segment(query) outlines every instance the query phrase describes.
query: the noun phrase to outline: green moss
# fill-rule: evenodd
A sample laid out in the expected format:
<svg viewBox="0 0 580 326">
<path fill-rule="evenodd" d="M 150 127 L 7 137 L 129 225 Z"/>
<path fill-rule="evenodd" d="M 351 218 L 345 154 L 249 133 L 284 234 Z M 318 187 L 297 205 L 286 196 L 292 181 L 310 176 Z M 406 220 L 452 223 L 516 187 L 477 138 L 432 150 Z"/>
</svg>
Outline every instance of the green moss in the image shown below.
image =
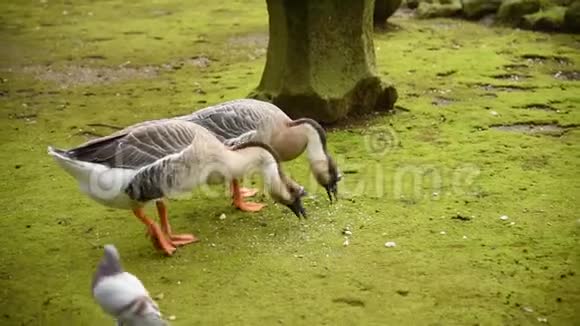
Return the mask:
<svg viewBox="0 0 580 326">
<path fill-rule="evenodd" d="M 80 195 L 74 182 L 46 156 L 46 145 L 73 146 L 87 139 L 82 132 L 108 133 L 112 129 L 88 126 L 97 122 L 122 126 L 139 121 L 182 114 L 218 102 L 245 96 L 258 84 L 265 61 L 266 5 L 261 1 L 143 3 L 77 1 L 73 4 L 5 1 L 0 4 L 2 51 L 0 55 L 0 144 L 2 180 L 0 203 L 5 213 L 0 222 L 0 300 L 2 325 L 103 325 L 111 322 L 94 303 L 89 291 L 92 273 L 106 243 L 115 243 L 128 270 L 138 275 L 154 295 L 164 293 L 159 303 L 165 315 L 176 315 L 173 325 L 212 324 L 389 324 L 528 325 L 545 316 L 552 325 L 576 325 L 580 293 L 578 205 L 580 156 L 580 93 L 577 81 L 554 78 L 558 71 L 577 71 L 580 58 L 573 35 L 546 35 L 443 19 L 417 21 L 402 17 L 391 18 L 401 29 L 374 35 L 378 75 L 397 84 L 400 112 L 329 132 L 329 146 L 345 174 L 338 203 L 330 206 L 301 159 L 284 165 L 314 196 L 304 202 L 311 218 L 300 223 L 291 213 L 267 200 L 269 207 L 261 214 L 245 214 L 232 209 L 224 187 L 214 188 L 223 194 L 211 199 L 197 191 L 187 200 L 171 200 L 169 213 L 175 232 L 194 232 L 203 242 L 182 248 L 170 259 L 156 253 L 144 235 L 145 229 L 129 212 L 107 209 Z M 490 126 L 523 123 L 556 123 L 570 128 L 560 136 L 499 131 Z M 555 110 L 525 109 L 529 104 L 547 104 Z M 352 230 L 349 247 L 343 246 L 346 225 Z M 517 80 L 493 78 L 504 74 L 528 76 Z M 209 57 L 209 66 L 200 65 L 193 56 Z M 130 72 L 119 72 L 118 65 L 129 61 Z M 396 241 L 397 248 L 384 248 L 385 241 Z M 498 218 L 502 214 L 511 217 L 506 223 Z M 459 213 L 471 220 L 453 219 Z M 105 59 L 82 58 L 101 54 Z"/>
<path fill-rule="evenodd" d="M 420 18 L 424 18 L 451 17 L 456 16 L 460 14 L 462 9 L 462 5 L 459 0 L 455 0 L 451 1 L 444 1 L 424 2 L 420 2 L 417 9 L 417 16 Z"/>
<path fill-rule="evenodd" d="M 541 4 L 539 0 L 508 0 L 503 2 L 498 11 L 498 20 L 516 26 L 520 25 L 522 20 L 523 16 L 527 15 L 532 14 L 540 10 Z"/>
<path fill-rule="evenodd" d="M 563 29 L 564 21 L 564 17 L 567 7 L 555 6 L 549 8 L 545 10 L 541 10 L 533 14 L 525 15 L 522 22 L 522 27 L 535 30 L 554 31 L 558 31 Z"/>
<path fill-rule="evenodd" d="M 496 12 L 502 3 L 502 0 L 461 0 L 463 8 L 463 12 L 466 17 L 470 19 L 477 19 L 487 14 L 494 13 Z"/>
</svg>

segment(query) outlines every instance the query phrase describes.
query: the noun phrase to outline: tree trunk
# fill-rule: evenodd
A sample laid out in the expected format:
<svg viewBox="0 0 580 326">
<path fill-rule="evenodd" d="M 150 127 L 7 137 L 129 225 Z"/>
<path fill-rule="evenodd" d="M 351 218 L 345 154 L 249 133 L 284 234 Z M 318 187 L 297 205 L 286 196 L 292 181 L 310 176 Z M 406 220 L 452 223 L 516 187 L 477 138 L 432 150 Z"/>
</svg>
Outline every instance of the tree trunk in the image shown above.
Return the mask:
<svg viewBox="0 0 580 326">
<path fill-rule="evenodd" d="M 390 110 L 398 97 L 394 87 L 381 81 L 375 73 L 375 58 L 373 40 L 373 22 L 374 0 L 347 1 L 343 0 L 267 0 L 269 16 L 269 42 L 266 64 L 259 87 L 249 96 L 272 102 L 280 107 L 293 118 L 307 117 L 328 123 L 335 122 L 349 115 L 363 114 L 376 110 Z"/>
</svg>

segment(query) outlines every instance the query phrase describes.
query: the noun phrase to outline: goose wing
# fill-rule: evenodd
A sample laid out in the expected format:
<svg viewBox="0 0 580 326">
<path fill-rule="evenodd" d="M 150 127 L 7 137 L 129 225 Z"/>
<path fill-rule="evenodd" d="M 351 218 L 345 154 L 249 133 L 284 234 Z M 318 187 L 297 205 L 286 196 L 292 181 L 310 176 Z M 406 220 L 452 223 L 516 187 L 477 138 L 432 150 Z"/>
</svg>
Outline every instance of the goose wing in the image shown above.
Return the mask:
<svg viewBox="0 0 580 326">
<path fill-rule="evenodd" d="M 231 101 L 197 111 L 187 116 L 180 118 L 202 126 L 211 132 L 223 142 L 229 145 L 244 141 L 255 140 L 256 130 L 268 121 L 275 119 L 289 119 L 282 111 L 275 106 L 269 103 L 261 101 L 249 99 Z"/>
<path fill-rule="evenodd" d="M 136 169 L 150 164 L 164 157 L 181 151 L 190 145 L 198 135 L 200 127 L 185 121 L 167 119 L 133 126 L 106 137 L 91 141 L 76 148 L 67 151 L 66 155 L 74 159 L 108 166 L 112 168 L 119 168 Z"/>
</svg>

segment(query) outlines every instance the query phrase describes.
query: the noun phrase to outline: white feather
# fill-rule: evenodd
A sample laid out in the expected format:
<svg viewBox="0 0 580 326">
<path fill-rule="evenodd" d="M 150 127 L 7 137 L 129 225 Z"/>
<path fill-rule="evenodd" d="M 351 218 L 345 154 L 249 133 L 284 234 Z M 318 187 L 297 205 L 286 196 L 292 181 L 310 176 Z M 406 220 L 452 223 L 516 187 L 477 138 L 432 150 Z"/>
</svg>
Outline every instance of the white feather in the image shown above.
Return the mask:
<svg viewBox="0 0 580 326">
<path fill-rule="evenodd" d="M 124 191 L 128 184 L 138 171 L 128 169 L 110 168 L 103 165 L 71 159 L 58 153 L 50 146 L 47 151 L 66 172 L 77 180 L 80 190 L 94 200 L 106 206 L 122 209 L 129 209 L 133 208 L 131 200 Z"/>
<path fill-rule="evenodd" d="M 115 314 L 134 300 L 140 297 L 148 297 L 149 293 L 138 278 L 131 274 L 124 271 L 123 273 L 106 277 L 98 283 L 93 292 L 95 299 L 103 309 L 107 313 L 116 317 Z"/>
</svg>

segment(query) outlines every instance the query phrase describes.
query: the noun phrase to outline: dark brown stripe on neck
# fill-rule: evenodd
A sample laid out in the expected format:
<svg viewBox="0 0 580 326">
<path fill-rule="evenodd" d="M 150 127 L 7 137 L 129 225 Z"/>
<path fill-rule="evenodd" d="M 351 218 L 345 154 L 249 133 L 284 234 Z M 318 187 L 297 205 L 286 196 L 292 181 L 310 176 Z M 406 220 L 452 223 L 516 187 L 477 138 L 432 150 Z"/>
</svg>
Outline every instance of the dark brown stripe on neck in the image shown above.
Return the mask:
<svg viewBox="0 0 580 326">
<path fill-rule="evenodd" d="M 326 152 L 326 133 L 325 131 L 319 123 L 312 119 L 308 118 L 301 118 L 292 121 L 288 123 L 288 126 L 291 127 L 297 126 L 303 124 L 308 124 L 312 126 L 317 132 L 319 136 L 324 152 Z"/>
<path fill-rule="evenodd" d="M 241 144 L 235 145 L 230 149 L 233 151 L 238 151 L 246 148 L 255 147 L 259 147 L 265 150 L 271 154 L 275 160 L 280 178 L 284 179 L 284 176 L 280 163 L 281 162 L 278 154 L 274 150 L 272 147 L 267 144 L 261 142 L 255 141 L 249 141 Z"/>
<path fill-rule="evenodd" d="M 271 146 L 268 145 L 264 143 L 256 141 L 249 141 L 244 143 L 235 145 L 230 149 L 234 151 L 239 151 L 239 150 L 251 147 L 259 147 L 267 151 L 273 156 L 276 161 L 277 164 L 280 164 L 280 159 L 278 155 Z"/>
</svg>

